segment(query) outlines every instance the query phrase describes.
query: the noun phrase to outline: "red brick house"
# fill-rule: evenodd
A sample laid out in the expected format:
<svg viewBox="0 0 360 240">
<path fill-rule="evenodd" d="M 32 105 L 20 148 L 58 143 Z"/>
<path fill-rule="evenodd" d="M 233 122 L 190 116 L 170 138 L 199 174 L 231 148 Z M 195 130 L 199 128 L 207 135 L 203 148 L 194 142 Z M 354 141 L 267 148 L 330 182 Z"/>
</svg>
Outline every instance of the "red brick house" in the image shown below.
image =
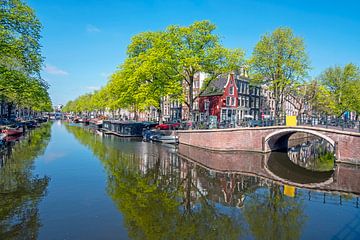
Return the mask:
<svg viewBox="0 0 360 240">
<path fill-rule="evenodd" d="M 217 79 L 212 81 L 207 88 L 201 95 L 199 99 L 199 111 L 201 114 L 203 120 L 207 121 L 209 116 L 216 116 L 218 122 L 233 122 L 237 120 L 238 96 L 238 90 L 235 81 L 234 74 L 220 75 Z"/>
</svg>

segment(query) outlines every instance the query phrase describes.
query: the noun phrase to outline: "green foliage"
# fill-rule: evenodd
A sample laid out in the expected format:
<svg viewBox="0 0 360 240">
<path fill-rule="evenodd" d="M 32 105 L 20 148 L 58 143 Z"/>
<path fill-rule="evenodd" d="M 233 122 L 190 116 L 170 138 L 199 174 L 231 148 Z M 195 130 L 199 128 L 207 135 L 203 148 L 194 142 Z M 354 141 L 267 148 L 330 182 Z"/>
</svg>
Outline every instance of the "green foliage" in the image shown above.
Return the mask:
<svg viewBox="0 0 360 240">
<path fill-rule="evenodd" d="M 51 124 L 44 124 L 41 127 L 29 132 L 25 138 L 13 146 L 8 146 L 8 155 L 4 155 L 7 159 L 6 163 L 0 170 L 0 239 L 36 239 L 41 225 L 38 210 L 38 205 L 42 198 L 46 193 L 46 189 L 50 180 L 47 176 L 43 177 L 34 176 L 32 172 L 34 159 L 43 153 L 50 139 L 51 128 Z"/>
<path fill-rule="evenodd" d="M 281 239 L 300 239 L 301 235 L 301 231 L 306 221 L 306 217 L 303 213 L 303 205 L 299 199 L 294 198 L 290 198 L 282 194 L 281 191 L 280 186 L 274 185 L 267 190 L 264 197 L 263 193 L 255 192 L 249 196 L 251 200 L 247 204 L 244 213 L 246 219 L 250 227 L 250 230 L 255 238 L 256 239 L 263 239 L 276 240 Z"/>
<path fill-rule="evenodd" d="M 47 111 L 51 106 L 51 101 L 47 91 L 47 84 L 40 78 L 40 73 L 43 61 L 40 50 L 40 35 L 41 25 L 39 21 L 36 17 L 32 9 L 19 0 L 1 0 L 0 3 L 0 100 L 12 102 L 22 107 L 27 107 L 37 111 Z"/>
<path fill-rule="evenodd" d="M 344 66 L 343 68 L 339 66 L 331 67 L 327 69 L 320 75 L 319 80 L 323 86 L 325 94 L 323 98 L 328 104 L 328 108 L 327 111 L 328 113 L 340 116 L 346 111 L 351 111 L 360 112 L 360 72 L 359 67 L 351 63 Z"/>
<path fill-rule="evenodd" d="M 192 112 L 193 104 L 194 100 L 199 97 L 201 91 L 194 96 L 193 91 L 194 75 L 199 72 L 205 72 L 209 75 L 205 82 L 205 87 L 218 76 L 225 72 L 236 69 L 243 63 L 244 52 L 238 48 L 233 50 L 222 47 L 219 41 L 219 37 L 213 33 L 215 26 L 208 21 L 200 21 L 186 27 L 174 26 L 168 27 L 165 31 L 141 33 L 133 37 L 128 47 L 126 60 L 111 77 L 107 85 L 96 95 L 102 95 L 102 105 L 111 109 L 124 108 L 131 109 L 135 111 L 148 109 L 151 106 L 160 109 L 162 98 L 166 96 L 183 101 L 187 104 Z M 66 107 L 64 111 L 70 109 L 74 111 L 76 107 L 70 108 Z M 77 99 L 75 105 L 82 105 Z M 80 106 L 79 109 L 87 108 L 84 106 Z"/>
<path fill-rule="evenodd" d="M 302 39 L 295 36 L 290 28 L 278 28 L 271 34 L 264 35 L 255 47 L 252 57 L 250 61 L 251 69 L 255 83 L 267 84 L 274 93 L 275 103 L 275 112 L 276 116 L 279 116 L 282 110 L 284 100 L 287 96 L 289 90 L 298 82 L 306 76 L 309 69 L 309 63 L 304 44 Z"/>
<path fill-rule="evenodd" d="M 176 59 L 176 64 L 173 66 L 176 72 L 181 76 L 184 86 L 184 100 L 189 109 L 191 116 L 193 113 L 193 106 L 194 102 L 208 86 L 210 82 L 216 79 L 220 74 L 237 69 L 243 64 L 244 52 L 240 49 L 228 49 L 223 47 L 220 43 L 218 35 L 214 34 L 216 26 L 208 21 L 199 21 L 185 27 L 175 26 L 168 27 L 167 34 L 171 42 L 171 46 L 173 49 L 173 58 Z M 203 72 L 208 74 L 203 86 L 203 89 L 194 95 L 193 89 L 194 81 L 194 75 L 199 72 Z"/>
</svg>

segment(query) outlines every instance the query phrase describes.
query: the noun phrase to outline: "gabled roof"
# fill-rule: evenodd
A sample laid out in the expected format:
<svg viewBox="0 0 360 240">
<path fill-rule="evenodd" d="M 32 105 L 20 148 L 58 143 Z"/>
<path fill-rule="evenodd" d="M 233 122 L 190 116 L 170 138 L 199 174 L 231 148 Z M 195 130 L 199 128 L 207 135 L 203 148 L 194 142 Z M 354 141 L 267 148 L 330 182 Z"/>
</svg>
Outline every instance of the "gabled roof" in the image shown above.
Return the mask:
<svg viewBox="0 0 360 240">
<path fill-rule="evenodd" d="M 216 79 L 210 82 L 209 86 L 206 89 L 201 95 L 202 96 L 214 96 L 223 95 L 224 91 L 224 89 L 228 80 L 228 74 L 222 74 Z"/>
</svg>

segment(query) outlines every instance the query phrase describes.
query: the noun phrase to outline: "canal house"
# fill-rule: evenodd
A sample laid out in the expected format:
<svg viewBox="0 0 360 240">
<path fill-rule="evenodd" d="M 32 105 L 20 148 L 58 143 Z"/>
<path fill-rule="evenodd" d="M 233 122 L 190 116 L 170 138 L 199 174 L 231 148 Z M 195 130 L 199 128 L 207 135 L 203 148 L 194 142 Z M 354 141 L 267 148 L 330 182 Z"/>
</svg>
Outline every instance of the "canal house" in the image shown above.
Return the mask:
<svg viewBox="0 0 360 240">
<path fill-rule="evenodd" d="M 210 116 L 216 116 L 218 122 L 230 122 L 234 123 L 237 119 L 238 97 L 238 91 L 237 86 L 235 82 L 234 74 L 232 72 L 231 74 L 221 75 L 216 79 L 212 81 L 204 92 L 200 95 L 199 104 L 199 108 L 202 118 L 202 120 L 207 121 Z"/>
</svg>

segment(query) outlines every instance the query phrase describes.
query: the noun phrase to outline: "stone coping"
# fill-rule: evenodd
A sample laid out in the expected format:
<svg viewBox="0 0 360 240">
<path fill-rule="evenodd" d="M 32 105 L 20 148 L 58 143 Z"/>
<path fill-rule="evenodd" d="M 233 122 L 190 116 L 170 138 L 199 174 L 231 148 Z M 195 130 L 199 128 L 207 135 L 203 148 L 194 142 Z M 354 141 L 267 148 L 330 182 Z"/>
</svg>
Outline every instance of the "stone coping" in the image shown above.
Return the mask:
<svg viewBox="0 0 360 240">
<path fill-rule="evenodd" d="M 217 132 L 228 132 L 243 131 L 252 130 L 256 131 L 276 129 L 295 129 L 302 130 L 300 129 L 314 130 L 332 133 L 336 133 L 340 134 L 345 135 L 360 137 L 360 133 L 345 131 L 333 129 L 317 127 L 301 126 L 268 126 L 266 127 L 252 127 L 234 128 L 214 129 L 206 129 L 186 130 L 177 130 L 176 133 L 196 133 Z"/>
</svg>

